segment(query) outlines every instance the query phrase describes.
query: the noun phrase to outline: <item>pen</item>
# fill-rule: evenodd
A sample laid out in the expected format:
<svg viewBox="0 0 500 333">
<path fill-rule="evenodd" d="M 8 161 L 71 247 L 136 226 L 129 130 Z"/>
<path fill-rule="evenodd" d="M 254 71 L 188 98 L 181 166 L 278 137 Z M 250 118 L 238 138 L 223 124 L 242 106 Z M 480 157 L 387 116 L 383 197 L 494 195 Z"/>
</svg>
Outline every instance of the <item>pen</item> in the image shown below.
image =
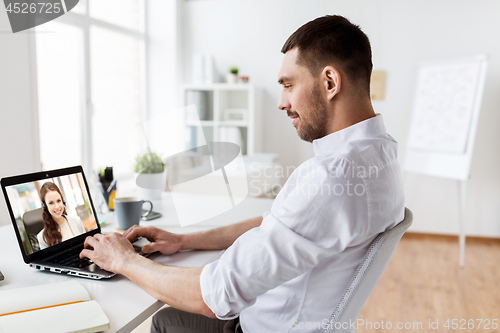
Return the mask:
<svg viewBox="0 0 500 333">
<path fill-rule="evenodd" d="M 107 192 L 110 193 L 113 187 L 116 182 L 116 179 L 114 179 L 110 184 L 107 189 Z"/>
</svg>

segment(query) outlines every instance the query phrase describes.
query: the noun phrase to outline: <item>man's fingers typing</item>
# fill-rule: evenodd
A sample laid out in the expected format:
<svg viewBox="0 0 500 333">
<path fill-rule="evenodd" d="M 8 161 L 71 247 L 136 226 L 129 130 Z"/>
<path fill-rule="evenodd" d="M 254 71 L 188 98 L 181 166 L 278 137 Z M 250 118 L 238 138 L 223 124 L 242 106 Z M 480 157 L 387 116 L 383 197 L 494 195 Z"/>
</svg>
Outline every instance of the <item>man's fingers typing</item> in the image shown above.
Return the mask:
<svg viewBox="0 0 500 333">
<path fill-rule="evenodd" d="M 143 246 L 141 250 L 145 253 L 152 253 L 158 251 L 158 244 L 156 243 L 151 243 Z"/>
<path fill-rule="evenodd" d="M 94 237 L 90 236 L 89 236 L 85 239 L 84 246 L 85 249 L 94 248 L 97 241 Z"/>
<path fill-rule="evenodd" d="M 104 235 L 100 234 L 95 234 L 94 237 L 96 240 L 101 241 L 104 237 Z"/>
<path fill-rule="evenodd" d="M 88 249 L 85 249 L 80 252 L 79 257 L 82 259 L 86 257 L 92 260 L 93 253 L 94 252 Z"/>
<path fill-rule="evenodd" d="M 139 237 L 144 237 L 150 239 L 154 237 L 154 234 L 153 227 L 144 227 L 138 226 L 132 229 L 128 229 L 131 231 L 124 235 L 128 240 L 132 240 Z"/>
<path fill-rule="evenodd" d="M 140 227 L 137 225 L 133 225 L 133 226 L 126 230 L 123 234 L 123 236 L 130 240 L 130 239 L 134 239 L 133 238 L 129 238 L 129 236 L 132 232 L 133 233 L 138 231 L 136 229 Z"/>
<path fill-rule="evenodd" d="M 130 232 L 124 235 L 129 241 L 134 239 L 138 237 L 144 237 L 148 239 L 150 241 L 155 241 L 158 236 L 158 231 L 160 230 L 154 227 L 142 227 L 138 226 L 130 230 L 129 228 Z"/>
</svg>

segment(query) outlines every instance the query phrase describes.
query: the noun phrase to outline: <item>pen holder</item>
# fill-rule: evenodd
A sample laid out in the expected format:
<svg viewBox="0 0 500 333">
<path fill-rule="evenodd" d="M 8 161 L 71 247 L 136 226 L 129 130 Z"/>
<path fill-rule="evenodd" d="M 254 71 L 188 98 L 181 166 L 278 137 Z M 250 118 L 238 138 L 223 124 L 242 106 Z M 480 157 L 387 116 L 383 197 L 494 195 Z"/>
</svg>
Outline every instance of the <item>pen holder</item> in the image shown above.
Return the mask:
<svg viewBox="0 0 500 333">
<path fill-rule="evenodd" d="M 114 210 L 114 205 L 113 200 L 116 196 L 116 188 L 117 190 L 116 181 L 114 180 L 110 182 L 100 182 L 101 185 L 100 188 L 104 198 L 107 205 L 110 210 Z"/>
<path fill-rule="evenodd" d="M 113 200 L 116 195 L 116 181 L 113 176 L 113 167 L 107 167 L 103 170 L 100 170 L 98 176 L 101 191 L 107 205 L 110 210 L 114 210 L 114 205 Z"/>
</svg>

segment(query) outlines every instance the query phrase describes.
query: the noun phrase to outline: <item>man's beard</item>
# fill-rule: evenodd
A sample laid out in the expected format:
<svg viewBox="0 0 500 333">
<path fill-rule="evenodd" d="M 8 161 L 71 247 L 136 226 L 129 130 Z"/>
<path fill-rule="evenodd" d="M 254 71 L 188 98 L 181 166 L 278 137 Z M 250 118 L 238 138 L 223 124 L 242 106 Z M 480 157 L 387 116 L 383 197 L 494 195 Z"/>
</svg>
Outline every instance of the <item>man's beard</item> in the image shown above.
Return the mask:
<svg viewBox="0 0 500 333">
<path fill-rule="evenodd" d="M 300 117 L 297 129 L 297 133 L 302 140 L 309 142 L 323 137 L 327 135 L 327 121 L 328 115 L 326 103 L 322 98 L 318 85 L 315 85 L 312 91 L 307 104 L 305 108 L 307 109 L 307 121 L 302 117 Z"/>
</svg>

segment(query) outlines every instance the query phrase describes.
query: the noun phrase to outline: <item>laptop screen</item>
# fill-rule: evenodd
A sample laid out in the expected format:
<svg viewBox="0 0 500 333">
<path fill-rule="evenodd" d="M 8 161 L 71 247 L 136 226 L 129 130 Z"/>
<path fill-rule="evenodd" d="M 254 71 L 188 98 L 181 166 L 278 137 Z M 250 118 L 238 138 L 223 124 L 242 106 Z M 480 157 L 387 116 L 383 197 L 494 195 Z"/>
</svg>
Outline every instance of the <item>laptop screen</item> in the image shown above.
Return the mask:
<svg viewBox="0 0 500 333">
<path fill-rule="evenodd" d="M 95 216 L 85 181 L 81 172 L 77 172 L 64 175 L 17 184 L 4 187 L 16 222 L 15 226 L 18 230 L 26 255 L 28 255 L 61 243 L 87 232 L 98 228 Z"/>
</svg>

